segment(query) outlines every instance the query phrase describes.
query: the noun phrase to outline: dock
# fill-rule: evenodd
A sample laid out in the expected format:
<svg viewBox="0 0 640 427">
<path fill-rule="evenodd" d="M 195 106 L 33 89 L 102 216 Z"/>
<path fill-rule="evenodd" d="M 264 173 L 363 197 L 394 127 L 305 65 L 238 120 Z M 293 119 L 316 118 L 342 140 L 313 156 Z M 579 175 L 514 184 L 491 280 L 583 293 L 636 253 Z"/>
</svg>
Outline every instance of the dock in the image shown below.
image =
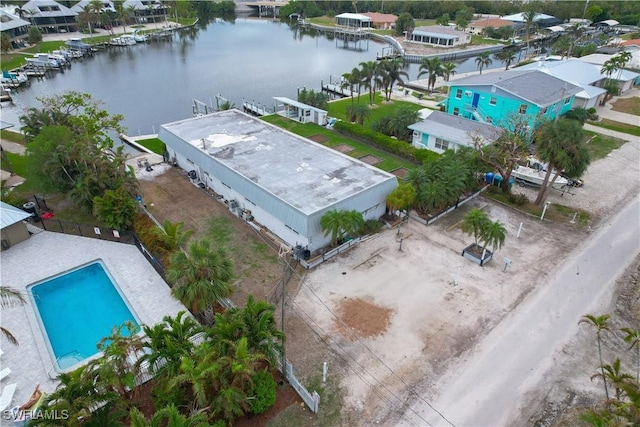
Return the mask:
<svg viewBox="0 0 640 427">
<path fill-rule="evenodd" d="M 257 116 L 261 116 L 273 114 L 273 111 L 269 110 L 267 107 L 260 104 L 257 104 L 253 102 L 249 102 L 243 101 L 242 106 L 244 111 L 253 115 Z"/>
<path fill-rule="evenodd" d="M 4 86 L 0 87 L 0 102 L 13 102 L 13 100 L 11 94 L 11 90 L 6 88 Z"/>
<path fill-rule="evenodd" d="M 343 78 L 335 76 L 330 76 L 329 83 L 325 83 L 324 81 L 321 81 L 321 85 L 322 91 L 328 92 L 331 94 L 338 95 L 344 97 L 350 97 L 355 95 L 356 93 L 348 89 L 348 84 L 345 88 Z"/>
</svg>

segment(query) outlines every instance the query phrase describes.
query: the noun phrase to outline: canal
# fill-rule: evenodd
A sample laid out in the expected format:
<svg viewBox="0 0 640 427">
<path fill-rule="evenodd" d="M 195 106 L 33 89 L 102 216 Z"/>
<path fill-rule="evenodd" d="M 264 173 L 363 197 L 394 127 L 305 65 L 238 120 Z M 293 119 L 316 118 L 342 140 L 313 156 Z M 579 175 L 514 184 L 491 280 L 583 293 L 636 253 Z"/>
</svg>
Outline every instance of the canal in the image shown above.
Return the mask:
<svg viewBox="0 0 640 427">
<path fill-rule="evenodd" d="M 107 49 L 73 64 L 70 69 L 39 81 L 33 80 L 30 88 L 14 91 L 14 105 L 2 106 L 2 121 L 19 127 L 18 118 L 26 108 L 39 105 L 37 98 L 60 94 L 70 90 L 91 93 L 94 98 L 103 102 L 103 107 L 112 114 L 123 114 L 125 125 L 130 135 L 157 133 L 161 124 L 190 117 L 194 98 L 215 107 L 217 93 L 239 108 L 244 100 L 268 106 L 273 106 L 272 96 L 282 96 L 296 99 L 298 87 L 319 90 L 321 82 L 350 71 L 361 62 L 372 60 L 388 45 L 371 40 L 347 44 L 320 34 L 307 34 L 285 24 L 266 19 L 238 18 L 235 22 L 213 21 L 204 28 L 177 36 L 171 41 L 157 42 Z M 458 62 L 457 73 L 476 71 L 474 58 Z M 407 69 L 410 79 L 417 79 L 418 64 L 410 64 Z M 491 69 L 503 66 L 499 61 L 494 59 Z"/>
</svg>

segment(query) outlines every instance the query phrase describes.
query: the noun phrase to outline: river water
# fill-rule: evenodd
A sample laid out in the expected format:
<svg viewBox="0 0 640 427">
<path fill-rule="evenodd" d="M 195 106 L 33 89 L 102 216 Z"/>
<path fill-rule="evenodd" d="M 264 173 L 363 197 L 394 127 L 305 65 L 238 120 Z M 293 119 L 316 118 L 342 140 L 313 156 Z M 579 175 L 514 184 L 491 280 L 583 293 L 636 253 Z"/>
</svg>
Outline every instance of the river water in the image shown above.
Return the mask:
<svg viewBox="0 0 640 427">
<path fill-rule="evenodd" d="M 194 98 L 215 107 L 217 93 L 240 108 L 244 100 L 272 107 L 274 95 L 296 99 L 298 88 L 320 89 L 321 82 L 348 72 L 362 62 L 372 60 L 388 45 L 372 40 L 345 44 L 339 40 L 331 40 L 322 34 L 307 35 L 285 24 L 266 19 L 238 18 L 235 22 L 215 21 L 200 29 L 175 37 L 172 41 L 154 42 L 127 47 L 111 48 L 74 63 L 70 69 L 39 81 L 33 79 L 31 86 L 24 90 L 14 90 L 14 105 L 2 105 L 2 121 L 19 127 L 18 118 L 26 108 L 40 105 L 36 98 L 60 94 L 70 90 L 91 93 L 94 98 L 103 102 L 103 107 L 112 114 L 124 114 L 123 124 L 130 135 L 157 133 L 161 124 L 191 117 Z M 476 71 L 474 58 L 458 62 L 457 73 Z M 416 79 L 419 65 L 411 64 L 406 68 L 411 80 Z M 499 61 L 495 60 L 490 68 L 503 66 Z"/>
</svg>

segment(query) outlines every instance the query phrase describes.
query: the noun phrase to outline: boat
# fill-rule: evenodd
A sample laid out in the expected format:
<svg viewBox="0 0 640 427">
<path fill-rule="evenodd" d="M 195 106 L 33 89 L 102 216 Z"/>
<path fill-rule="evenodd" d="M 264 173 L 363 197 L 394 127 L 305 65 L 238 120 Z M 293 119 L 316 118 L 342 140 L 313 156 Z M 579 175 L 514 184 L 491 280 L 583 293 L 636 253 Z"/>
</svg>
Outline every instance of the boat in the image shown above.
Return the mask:
<svg viewBox="0 0 640 427">
<path fill-rule="evenodd" d="M 512 170 L 511 175 L 520 185 L 527 185 L 539 187 L 543 184 L 547 171 L 547 165 L 535 159 L 528 159 L 526 166 L 518 165 Z M 570 184 L 569 180 L 560 174 L 553 184 L 553 188 L 560 188 Z M 551 180 L 555 174 L 552 172 L 549 177 Z"/>
<path fill-rule="evenodd" d="M 17 87 L 29 83 L 28 77 L 26 73 L 20 72 L 10 72 L 7 70 L 3 70 L 0 80 L 2 84 L 8 87 Z"/>
<path fill-rule="evenodd" d="M 72 50 L 79 51 L 83 53 L 89 53 L 93 51 L 93 47 L 89 44 L 82 42 L 80 38 L 72 38 L 74 39 L 67 40 L 66 43 L 68 47 Z"/>
<path fill-rule="evenodd" d="M 134 40 L 138 43 L 143 43 L 147 41 L 148 39 L 149 38 L 145 35 L 140 33 L 139 30 L 135 30 L 132 35 L 133 35 Z"/>
<path fill-rule="evenodd" d="M 52 58 L 48 53 L 37 53 L 31 58 L 26 58 L 27 64 L 28 64 L 36 68 L 46 68 L 44 69 L 53 68 L 60 68 L 61 64 L 56 58 Z"/>
<path fill-rule="evenodd" d="M 111 45 L 118 46 L 128 46 L 135 45 L 136 43 L 135 39 L 130 35 L 125 35 L 127 34 L 120 36 L 114 38 L 110 40 L 109 44 Z"/>
</svg>

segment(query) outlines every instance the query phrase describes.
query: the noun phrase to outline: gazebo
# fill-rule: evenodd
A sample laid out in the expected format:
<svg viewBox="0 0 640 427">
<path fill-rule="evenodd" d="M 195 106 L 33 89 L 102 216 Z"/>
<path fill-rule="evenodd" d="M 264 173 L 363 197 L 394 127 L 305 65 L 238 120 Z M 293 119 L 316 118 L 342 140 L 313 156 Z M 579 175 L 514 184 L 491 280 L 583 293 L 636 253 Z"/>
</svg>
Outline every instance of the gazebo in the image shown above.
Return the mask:
<svg viewBox="0 0 640 427">
<path fill-rule="evenodd" d="M 1 249 L 5 250 L 16 244 L 28 239 L 30 235 L 24 222 L 25 219 L 31 216 L 31 214 L 4 202 L 0 202 L 0 222 L 1 244 Z"/>
</svg>

